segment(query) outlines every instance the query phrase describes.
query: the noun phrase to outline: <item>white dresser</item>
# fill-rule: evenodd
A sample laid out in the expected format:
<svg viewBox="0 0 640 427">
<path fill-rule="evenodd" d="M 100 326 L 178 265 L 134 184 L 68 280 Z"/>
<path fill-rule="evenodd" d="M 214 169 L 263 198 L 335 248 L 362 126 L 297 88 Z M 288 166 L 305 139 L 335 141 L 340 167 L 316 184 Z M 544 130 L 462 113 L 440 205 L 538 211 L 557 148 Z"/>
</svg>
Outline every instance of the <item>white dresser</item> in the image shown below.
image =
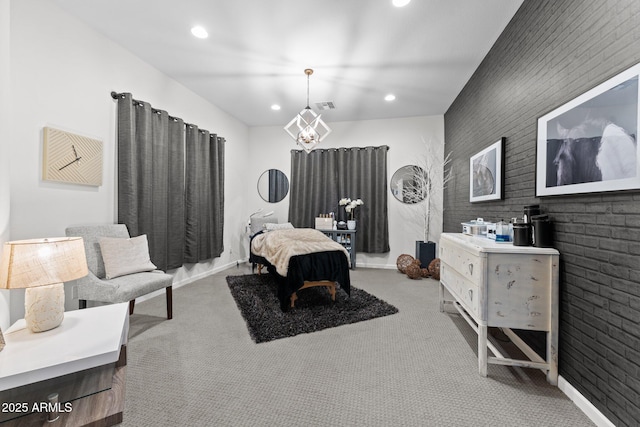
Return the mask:
<svg viewBox="0 0 640 427">
<path fill-rule="evenodd" d="M 557 386 L 559 279 L 559 252 L 552 248 L 545 248 L 514 246 L 510 243 L 497 243 L 490 239 L 456 233 L 443 233 L 440 238 L 440 310 L 444 312 L 444 303 L 451 303 L 478 334 L 478 359 L 480 375 L 487 376 L 487 363 L 537 368 L 546 371 L 548 382 Z M 500 327 L 528 358 L 524 360 L 508 358 L 501 354 L 497 346 L 488 339 L 487 332 L 488 327 Z M 546 358 L 542 358 L 514 333 L 512 329 L 543 331 L 547 333 Z M 495 356 L 488 357 L 488 348 Z M 448 300 L 447 292 L 454 300 Z"/>
</svg>

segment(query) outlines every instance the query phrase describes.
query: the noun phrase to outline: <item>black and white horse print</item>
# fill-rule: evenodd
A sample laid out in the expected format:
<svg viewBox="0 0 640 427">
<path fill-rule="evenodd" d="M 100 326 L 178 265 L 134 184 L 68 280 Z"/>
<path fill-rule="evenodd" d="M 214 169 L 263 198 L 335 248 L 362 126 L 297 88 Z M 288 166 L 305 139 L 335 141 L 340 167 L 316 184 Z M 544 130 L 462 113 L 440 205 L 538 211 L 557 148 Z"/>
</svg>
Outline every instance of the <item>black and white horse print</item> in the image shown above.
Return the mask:
<svg viewBox="0 0 640 427">
<path fill-rule="evenodd" d="M 637 144 L 635 138 L 619 126 L 607 120 L 588 119 L 579 125 L 568 129 L 558 124 L 557 129 L 561 138 L 561 142 L 553 162 L 556 168 L 556 185 L 566 185 L 637 177 Z"/>
</svg>

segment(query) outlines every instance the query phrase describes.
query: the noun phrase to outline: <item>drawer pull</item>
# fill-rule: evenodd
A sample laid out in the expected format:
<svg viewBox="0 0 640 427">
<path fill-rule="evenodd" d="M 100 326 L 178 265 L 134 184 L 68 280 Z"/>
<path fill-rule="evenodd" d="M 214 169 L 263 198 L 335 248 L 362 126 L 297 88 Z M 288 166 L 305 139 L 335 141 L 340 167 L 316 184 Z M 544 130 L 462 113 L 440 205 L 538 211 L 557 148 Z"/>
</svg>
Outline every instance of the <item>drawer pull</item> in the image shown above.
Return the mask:
<svg viewBox="0 0 640 427">
<path fill-rule="evenodd" d="M 473 264 L 469 264 L 468 267 L 470 276 L 471 275 L 473 274 Z"/>
<path fill-rule="evenodd" d="M 473 301 L 473 289 L 470 289 L 468 290 L 470 301 Z"/>
<path fill-rule="evenodd" d="M 59 397 L 58 393 L 51 393 L 47 398 L 49 404 L 49 411 L 47 418 L 47 422 L 51 423 L 57 421 L 59 418 L 59 413 L 57 408 L 59 401 Z"/>
</svg>

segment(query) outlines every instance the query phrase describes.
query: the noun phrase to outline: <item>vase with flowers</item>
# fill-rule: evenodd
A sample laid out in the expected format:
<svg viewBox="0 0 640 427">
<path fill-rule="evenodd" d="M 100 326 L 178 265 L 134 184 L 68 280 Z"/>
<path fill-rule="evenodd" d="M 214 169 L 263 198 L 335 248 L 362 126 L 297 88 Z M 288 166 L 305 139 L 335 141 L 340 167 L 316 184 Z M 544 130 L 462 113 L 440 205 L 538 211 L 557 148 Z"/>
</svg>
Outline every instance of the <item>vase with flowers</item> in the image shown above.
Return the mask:
<svg viewBox="0 0 640 427">
<path fill-rule="evenodd" d="M 360 199 L 343 198 L 339 201 L 339 205 L 344 207 L 346 212 L 348 216 L 347 225 L 348 230 L 355 230 L 356 226 L 355 215 L 354 217 L 356 208 L 364 204 L 364 202 Z"/>
</svg>

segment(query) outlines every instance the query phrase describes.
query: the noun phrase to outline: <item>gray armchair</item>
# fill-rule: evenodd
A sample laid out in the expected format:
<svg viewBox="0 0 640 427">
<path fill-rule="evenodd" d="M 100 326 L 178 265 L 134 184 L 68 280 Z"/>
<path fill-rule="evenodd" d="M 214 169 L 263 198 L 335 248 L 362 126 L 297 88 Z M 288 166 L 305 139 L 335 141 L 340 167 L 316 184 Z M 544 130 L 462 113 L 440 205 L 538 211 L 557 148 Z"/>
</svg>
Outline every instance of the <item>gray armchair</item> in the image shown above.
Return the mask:
<svg viewBox="0 0 640 427">
<path fill-rule="evenodd" d="M 172 320 L 172 285 L 173 277 L 159 270 L 129 274 L 111 279 L 106 279 L 105 268 L 99 242 L 100 237 L 123 238 L 130 238 L 128 231 L 124 224 L 106 224 L 102 225 L 78 226 L 67 227 L 66 236 L 78 236 L 83 238 L 84 242 L 89 272 L 88 275 L 76 281 L 80 309 L 86 308 L 86 301 L 95 301 L 113 303 L 129 302 L 129 313 L 133 313 L 136 298 L 160 289 L 166 289 L 167 318 Z"/>
</svg>

